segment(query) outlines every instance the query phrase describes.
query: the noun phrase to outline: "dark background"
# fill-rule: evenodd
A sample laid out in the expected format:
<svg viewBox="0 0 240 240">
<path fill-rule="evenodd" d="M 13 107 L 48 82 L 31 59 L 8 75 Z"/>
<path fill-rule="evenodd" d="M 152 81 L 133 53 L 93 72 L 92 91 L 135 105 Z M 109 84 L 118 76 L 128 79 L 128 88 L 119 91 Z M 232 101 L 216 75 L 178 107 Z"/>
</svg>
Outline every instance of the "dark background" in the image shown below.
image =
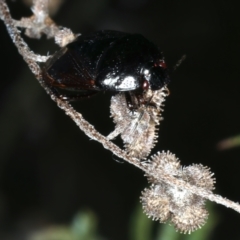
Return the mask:
<svg viewBox="0 0 240 240">
<path fill-rule="evenodd" d="M 2 22 L 0 22 L 0 57 L 1 61 L 0 102 L 0 236 L 6 236 L 2 239 L 18 239 L 32 229 L 50 223 L 69 223 L 77 211 L 86 207 L 92 209 L 97 216 L 99 223 L 98 229 L 101 235 L 112 240 L 128 240 L 129 223 L 130 217 L 139 199 L 140 193 L 147 184 L 142 172 L 127 163 L 121 164 L 113 160 L 112 154 L 95 141 L 90 141 L 76 126 L 54 103 L 39 85 L 12 43 Z M 164 119 L 161 123 L 159 141 L 153 152 L 160 150 L 169 150 L 179 157 L 183 165 L 198 163 L 209 166 L 217 178 L 216 193 L 235 201 L 240 201 L 239 179 L 240 147 L 219 152 L 216 146 L 223 139 L 240 134 L 240 73 L 239 69 L 240 37 L 240 25 L 238 1 L 228 0 L 214 1 L 202 0 L 181 1 L 175 0 L 164 1 L 150 0 L 97 0 L 81 0 L 76 1 L 65 1 L 53 19 L 60 25 L 71 28 L 75 32 L 85 33 L 96 30 L 109 29 L 142 34 L 160 47 L 170 68 L 186 53 L 187 58 L 171 76 L 169 87 L 171 94 L 167 99 L 164 114 Z M 100 132 L 106 135 L 113 130 L 113 124 L 109 118 L 109 95 L 100 94 L 90 99 L 73 104 Z M 218 217 L 218 224 L 209 239 L 240 239 L 240 215 L 233 211 L 222 206 L 213 205 Z M 28 41 L 34 51 L 46 55 L 48 51 L 52 54 L 58 48 L 44 38 L 40 41 L 33 40 Z M 32 14 L 29 8 L 20 1 L 8 1 L 15 19 Z"/>
</svg>

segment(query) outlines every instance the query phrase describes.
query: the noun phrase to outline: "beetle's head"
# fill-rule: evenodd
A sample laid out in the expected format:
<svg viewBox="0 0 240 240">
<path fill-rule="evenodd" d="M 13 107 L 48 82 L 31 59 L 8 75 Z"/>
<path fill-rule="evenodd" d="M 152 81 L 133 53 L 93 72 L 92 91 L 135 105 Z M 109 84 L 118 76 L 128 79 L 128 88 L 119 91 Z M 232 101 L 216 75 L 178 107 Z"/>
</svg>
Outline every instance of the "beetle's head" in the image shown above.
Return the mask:
<svg viewBox="0 0 240 240">
<path fill-rule="evenodd" d="M 145 90 L 149 89 L 150 88 L 152 90 L 159 90 L 170 82 L 170 80 L 167 67 L 165 61 L 163 60 L 159 60 L 161 61 L 146 64 L 141 70 L 141 74 L 143 78 L 142 89 Z"/>
</svg>

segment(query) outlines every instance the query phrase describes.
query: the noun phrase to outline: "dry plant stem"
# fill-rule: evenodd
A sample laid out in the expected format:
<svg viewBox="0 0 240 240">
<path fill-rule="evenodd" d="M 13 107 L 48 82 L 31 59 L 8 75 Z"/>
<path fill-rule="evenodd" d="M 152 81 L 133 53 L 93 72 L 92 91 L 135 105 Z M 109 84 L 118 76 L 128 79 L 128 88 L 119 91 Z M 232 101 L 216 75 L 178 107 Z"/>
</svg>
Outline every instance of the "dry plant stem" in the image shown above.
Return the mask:
<svg viewBox="0 0 240 240">
<path fill-rule="evenodd" d="M 83 118 L 81 114 L 74 110 L 72 106 L 67 102 L 60 99 L 55 96 L 51 91 L 44 83 L 41 76 L 41 69 L 32 56 L 37 56 L 29 49 L 27 45 L 21 37 L 19 31 L 14 25 L 13 19 L 12 19 L 7 6 L 4 0 L 0 0 L 0 18 L 4 21 L 8 31 L 11 37 L 19 52 L 27 63 L 29 67 L 41 85 L 62 110 L 71 118 L 88 137 L 101 143 L 103 147 L 109 150 L 117 156 L 139 168 L 149 175 L 152 175 L 152 173 L 147 171 L 146 167 L 144 167 L 138 159 L 129 157 L 125 151 L 121 149 L 113 143 L 109 141 L 106 137 L 102 135 L 90 124 Z M 183 189 L 186 189 L 191 192 L 211 201 L 221 204 L 236 211 L 240 213 L 240 205 L 229 200 L 204 189 L 193 186 L 163 172 L 157 176 L 162 175 L 158 180 Z M 35 1 L 35 3 L 43 3 L 47 1 Z"/>
<path fill-rule="evenodd" d="M 48 0 L 33 0 L 33 4 L 32 11 L 34 14 L 35 19 L 34 20 L 39 23 L 43 23 L 44 22 L 46 17 L 48 17 Z M 15 26 L 24 28 L 28 28 L 29 26 L 30 21 L 32 21 L 32 19 L 30 18 L 23 18 L 25 19 L 21 19 L 21 21 L 19 21 L 13 20 L 15 25 Z M 31 27 L 31 24 L 30 25 Z"/>
<path fill-rule="evenodd" d="M 18 49 L 19 53 L 23 56 L 24 60 L 29 64 L 27 65 L 31 65 L 31 62 L 34 61 L 45 62 L 48 58 L 48 57 L 35 54 L 29 48 L 25 42 L 21 38 L 19 30 L 15 27 L 13 19 L 12 19 L 7 5 L 5 1 L 4 0 L 0 0 L 0 16 L 3 21 L 4 21 L 7 28 L 8 32 L 14 43 Z M 35 70 L 31 68 L 31 69 L 35 75 L 36 74 Z"/>
<path fill-rule="evenodd" d="M 32 8 L 34 13 L 36 17 L 40 18 L 38 17 L 41 17 L 39 15 L 43 14 L 44 15 L 48 15 L 48 0 L 33 0 L 33 6 Z M 36 15 L 36 13 L 41 13 L 37 16 Z"/>
</svg>

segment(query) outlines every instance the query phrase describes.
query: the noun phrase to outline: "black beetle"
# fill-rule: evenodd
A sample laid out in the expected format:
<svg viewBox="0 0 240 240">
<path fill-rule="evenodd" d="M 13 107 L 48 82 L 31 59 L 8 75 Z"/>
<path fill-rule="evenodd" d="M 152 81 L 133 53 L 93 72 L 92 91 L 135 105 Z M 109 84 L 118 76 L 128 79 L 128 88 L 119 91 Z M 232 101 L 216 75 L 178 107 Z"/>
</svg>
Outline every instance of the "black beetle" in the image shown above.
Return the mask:
<svg viewBox="0 0 240 240">
<path fill-rule="evenodd" d="M 132 34 L 108 30 L 93 32 L 91 35 L 82 35 L 77 37 L 75 41 L 67 45 L 54 54 L 42 67 L 43 79 L 48 86 L 52 89 L 55 94 L 67 100 L 76 100 L 80 98 L 90 96 L 100 91 L 122 92 L 126 92 L 127 99 L 129 108 L 136 107 L 131 101 L 133 95 L 137 97 L 139 104 L 145 101 L 141 97 L 144 91 L 149 89 L 154 90 L 159 90 L 169 82 L 169 78 L 168 73 L 164 59 L 159 49 L 155 45 L 139 34 Z"/>
</svg>

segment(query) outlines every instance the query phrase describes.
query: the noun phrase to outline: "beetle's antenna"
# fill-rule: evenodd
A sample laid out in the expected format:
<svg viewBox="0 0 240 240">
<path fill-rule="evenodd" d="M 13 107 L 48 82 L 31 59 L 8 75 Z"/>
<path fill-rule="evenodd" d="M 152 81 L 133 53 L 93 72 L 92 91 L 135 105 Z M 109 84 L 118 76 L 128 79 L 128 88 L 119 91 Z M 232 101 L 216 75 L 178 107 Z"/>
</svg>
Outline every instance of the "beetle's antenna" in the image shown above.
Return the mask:
<svg viewBox="0 0 240 240">
<path fill-rule="evenodd" d="M 173 65 L 172 72 L 173 72 L 179 67 L 186 58 L 186 54 L 184 54 L 177 62 L 174 66 Z"/>
</svg>

